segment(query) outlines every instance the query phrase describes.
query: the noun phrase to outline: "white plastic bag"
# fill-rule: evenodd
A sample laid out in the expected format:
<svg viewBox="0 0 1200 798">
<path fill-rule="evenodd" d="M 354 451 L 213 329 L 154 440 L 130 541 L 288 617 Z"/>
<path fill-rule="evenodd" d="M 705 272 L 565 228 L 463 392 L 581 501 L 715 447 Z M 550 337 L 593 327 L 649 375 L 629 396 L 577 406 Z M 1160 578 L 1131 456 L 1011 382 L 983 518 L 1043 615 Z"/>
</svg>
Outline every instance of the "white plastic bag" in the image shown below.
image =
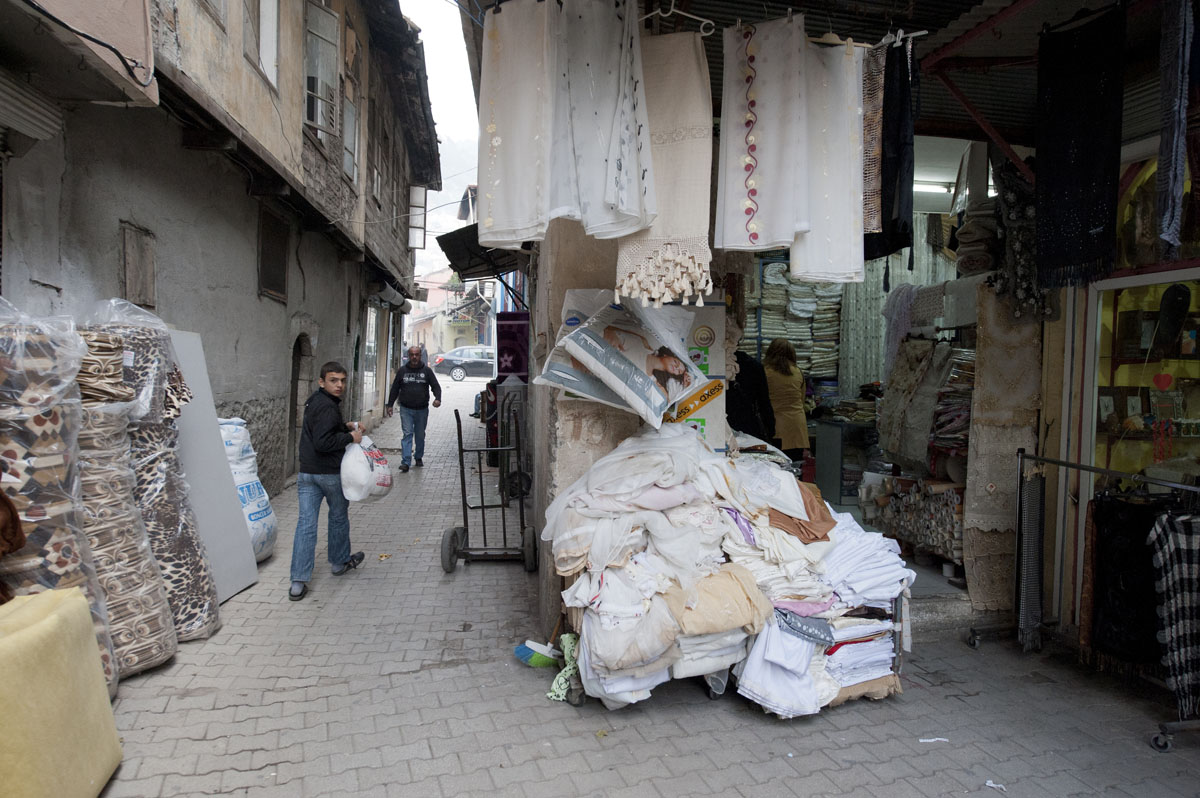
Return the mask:
<svg viewBox="0 0 1200 798">
<path fill-rule="evenodd" d="M 351 443 L 346 448 L 341 465 L 341 478 L 343 493 L 348 501 L 370 502 L 380 499 L 390 491 L 393 481 L 392 474 L 386 458 L 368 437 L 364 435 L 361 444 Z"/>
<path fill-rule="evenodd" d="M 277 536 L 278 522 L 267 494 L 257 474 L 257 461 L 245 420 L 238 418 L 218 420 L 225 451 L 233 476 L 257 561 L 260 562 L 272 555 Z"/>
</svg>

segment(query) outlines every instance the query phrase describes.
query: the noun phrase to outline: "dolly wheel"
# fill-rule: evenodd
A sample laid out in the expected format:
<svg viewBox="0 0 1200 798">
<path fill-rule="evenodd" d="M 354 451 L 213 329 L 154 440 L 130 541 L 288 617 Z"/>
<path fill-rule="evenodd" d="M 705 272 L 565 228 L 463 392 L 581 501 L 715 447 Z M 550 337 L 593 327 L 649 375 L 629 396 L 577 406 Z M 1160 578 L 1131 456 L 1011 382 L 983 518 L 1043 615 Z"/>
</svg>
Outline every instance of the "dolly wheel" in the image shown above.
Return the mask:
<svg viewBox="0 0 1200 798">
<path fill-rule="evenodd" d="M 443 537 L 441 553 L 441 563 L 443 570 L 447 573 L 454 573 L 462 544 L 465 537 L 466 531 L 464 527 L 453 527 L 445 530 Z"/>
<path fill-rule="evenodd" d="M 1169 735 L 1160 733 L 1154 735 L 1151 739 L 1150 744 L 1152 748 L 1162 753 L 1166 753 L 1172 750 L 1173 746 L 1173 738 Z"/>
<path fill-rule="evenodd" d="M 523 565 L 526 572 L 532 572 L 536 571 L 538 566 L 537 557 L 536 533 L 532 527 L 525 527 L 522 533 L 522 543 Z"/>
</svg>

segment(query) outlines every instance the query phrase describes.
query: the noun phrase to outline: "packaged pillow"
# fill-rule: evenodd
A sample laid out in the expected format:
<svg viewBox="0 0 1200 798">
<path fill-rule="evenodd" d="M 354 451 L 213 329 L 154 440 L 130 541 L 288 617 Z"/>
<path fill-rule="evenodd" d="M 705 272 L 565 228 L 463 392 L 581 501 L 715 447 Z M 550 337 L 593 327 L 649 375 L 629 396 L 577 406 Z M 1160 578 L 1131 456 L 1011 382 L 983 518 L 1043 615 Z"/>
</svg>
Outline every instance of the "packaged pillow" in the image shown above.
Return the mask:
<svg viewBox="0 0 1200 798">
<path fill-rule="evenodd" d="M 684 341 L 692 323 L 692 316 L 686 308 L 671 306 L 656 308 L 609 305 L 593 315 L 562 339 L 561 344 L 565 352 L 621 399 L 629 408 L 656 429 L 661 426 L 663 413 L 676 402 L 704 386 L 708 378 L 690 361 Z"/>
</svg>

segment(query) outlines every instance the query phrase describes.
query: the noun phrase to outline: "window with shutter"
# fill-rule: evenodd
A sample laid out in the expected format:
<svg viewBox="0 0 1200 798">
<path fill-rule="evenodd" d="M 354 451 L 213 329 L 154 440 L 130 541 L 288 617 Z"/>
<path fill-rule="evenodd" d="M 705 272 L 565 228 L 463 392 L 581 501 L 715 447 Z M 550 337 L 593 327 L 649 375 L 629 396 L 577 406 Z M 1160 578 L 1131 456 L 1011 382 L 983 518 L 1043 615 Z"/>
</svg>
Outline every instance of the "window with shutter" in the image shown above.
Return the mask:
<svg viewBox="0 0 1200 798">
<path fill-rule="evenodd" d="M 329 135 L 336 135 L 338 131 L 337 106 L 338 58 L 338 38 L 339 22 L 337 14 L 325 8 L 316 1 L 307 3 L 307 24 L 305 61 L 306 81 L 305 125 L 313 129 L 321 142 L 325 143 Z"/>
<path fill-rule="evenodd" d="M 264 207 L 260 207 L 259 232 L 259 293 L 283 301 L 287 299 L 287 273 L 290 232 L 290 227 L 286 219 Z"/>
<path fill-rule="evenodd" d="M 411 186 L 409 190 L 409 198 L 408 219 L 409 227 L 408 244 L 410 249 L 424 249 L 426 243 L 425 239 L 426 213 L 426 188 L 422 186 Z"/>
</svg>

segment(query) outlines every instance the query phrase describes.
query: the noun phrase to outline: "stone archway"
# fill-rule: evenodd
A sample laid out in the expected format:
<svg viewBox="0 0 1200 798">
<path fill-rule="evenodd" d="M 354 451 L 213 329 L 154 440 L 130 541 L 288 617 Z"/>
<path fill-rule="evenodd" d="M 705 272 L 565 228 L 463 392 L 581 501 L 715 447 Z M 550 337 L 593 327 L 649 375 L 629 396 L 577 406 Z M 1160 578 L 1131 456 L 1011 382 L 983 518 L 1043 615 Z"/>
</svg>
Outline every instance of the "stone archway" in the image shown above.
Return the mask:
<svg viewBox="0 0 1200 798">
<path fill-rule="evenodd" d="M 310 392 L 314 374 L 312 343 L 308 333 L 301 333 L 295 339 L 292 350 L 289 398 L 288 429 L 288 477 L 298 473 L 299 466 L 298 457 L 298 446 L 303 416 L 303 406 Z"/>
</svg>

